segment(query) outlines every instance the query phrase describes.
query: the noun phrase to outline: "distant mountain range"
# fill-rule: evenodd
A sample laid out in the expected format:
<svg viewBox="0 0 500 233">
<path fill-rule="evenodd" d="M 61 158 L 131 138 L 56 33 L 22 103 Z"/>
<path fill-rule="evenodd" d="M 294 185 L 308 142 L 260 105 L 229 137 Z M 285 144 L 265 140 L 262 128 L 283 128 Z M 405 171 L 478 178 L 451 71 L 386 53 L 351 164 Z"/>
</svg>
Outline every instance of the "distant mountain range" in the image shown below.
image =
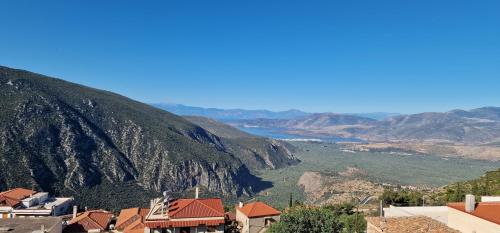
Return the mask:
<svg viewBox="0 0 500 233">
<path fill-rule="evenodd" d="M 310 114 L 299 110 L 292 110 L 276 112 L 265 110 L 256 110 L 234 109 L 205 108 L 188 106 L 180 104 L 154 103 L 156 104 L 150 104 L 156 107 L 173 113 L 178 115 L 189 116 L 201 116 L 221 120 L 230 120 L 253 119 L 258 118 L 281 119 L 291 119 L 308 115 Z"/>
<path fill-rule="evenodd" d="M 396 116 L 379 122 L 364 132 L 368 139 L 381 141 L 388 140 L 417 140 L 453 142 L 473 144 L 494 143 L 500 141 L 500 107 L 482 107 L 484 108 L 473 109 L 469 111 L 461 110 L 457 110 L 441 113 L 432 112 L 408 115 Z"/>
<path fill-rule="evenodd" d="M 498 144 L 500 141 L 500 108 L 496 107 L 485 107 L 468 111 L 462 110 L 455 110 L 443 113 L 435 112 L 393 116 L 382 120 L 376 120 L 369 118 L 351 115 L 326 113 L 314 114 L 294 119 L 262 119 L 242 120 L 231 122 L 233 126 L 241 127 L 276 128 L 284 132 L 301 135 L 314 136 L 323 136 L 328 135 L 344 137 L 352 137 L 364 139 L 371 141 L 383 141 L 412 140 L 432 142 L 445 142 L 475 144 Z"/>
<path fill-rule="evenodd" d="M 247 120 L 241 120 L 232 122 L 232 126 L 233 125 L 240 127 L 249 127 L 270 128 L 293 129 L 316 129 L 338 125 L 363 125 L 367 124 L 369 125 L 378 121 L 371 118 L 363 117 L 352 115 L 341 114 L 327 113 L 315 113 L 317 114 L 312 114 L 302 117 L 294 119 L 263 119 L 263 118 Z"/>
<path fill-rule="evenodd" d="M 141 205 L 137 201 L 147 202 L 149 196 L 156 196 L 162 191 L 183 192 L 197 186 L 208 192 L 230 195 L 250 195 L 269 185 L 252 174 L 255 169 L 272 169 L 299 162 L 293 157 L 291 145 L 271 140 L 247 135 L 233 128 L 222 131 L 223 126 L 216 122 L 194 118 L 190 120 L 110 92 L 95 89 L 29 72 L 0 66 L 0 190 L 19 186 L 39 189 L 57 194 L 73 195 L 80 203 L 89 207 L 120 208 L 114 200 L 121 199 L 120 205 Z M 114 194 L 113 198 L 103 198 L 95 193 Z M 138 195 L 145 198 L 130 198 Z"/>
<path fill-rule="evenodd" d="M 293 109 L 285 111 L 254 110 L 238 109 L 230 109 L 210 108 L 196 107 L 179 104 L 157 103 L 150 104 L 151 105 L 178 115 L 187 116 L 201 116 L 224 121 L 244 120 L 253 119 L 294 119 L 314 114 L 314 113 L 305 112 L 300 110 Z M 401 115 L 397 113 L 374 112 L 372 113 L 347 113 L 347 115 L 351 115 L 370 118 L 378 120 L 393 116 Z"/>
<path fill-rule="evenodd" d="M 309 113 L 298 110 L 292 110 L 281 112 L 274 112 L 265 110 L 223 109 L 203 108 L 172 104 L 155 104 L 154 106 L 182 115 L 191 115 L 207 117 L 222 121 L 236 127 L 249 128 L 267 128 L 294 135 L 315 136 L 321 137 L 330 136 L 349 138 L 358 138 L 370 141 L 396 141 L 401 140 L 406 141 L 411 140 L 433 142 L 444 142 L 474 144 L 485 144 L 496 145 L 500 143 L 500 107 L 487 107 L 469 110 L 454 110 L 447 112 L 433 112 L 403 115 L 395 113 L 363 113 L 349 114 L 327 113 Z"/>
</svg>

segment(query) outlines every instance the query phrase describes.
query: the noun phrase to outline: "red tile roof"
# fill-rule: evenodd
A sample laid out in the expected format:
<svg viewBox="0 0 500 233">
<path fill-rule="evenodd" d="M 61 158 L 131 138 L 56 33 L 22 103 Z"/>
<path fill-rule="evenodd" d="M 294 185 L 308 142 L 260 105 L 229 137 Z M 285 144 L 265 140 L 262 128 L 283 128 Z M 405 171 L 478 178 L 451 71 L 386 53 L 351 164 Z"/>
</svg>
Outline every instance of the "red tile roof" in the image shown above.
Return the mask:
<svg viewBox="0 0 500 233">
<path fill-rule="evenodd" d="M 145 226 L 142 220 L 141 219 L 137 219 L 137 220 L 133 222 L 123 229 L 123 233 L 143 233 L 144 231 Z"/>
<path fill-rule="evenodd" d="M 175 200 L 169 204 L 168 219 L 162 220 L 146 220 L 143 225 L 153 228 L 180 227 L 193 227 L 201 225 L 212 226 L 217 226 L 225 223 L 224 217 L 225 215 L 222 202 L 220 198 L 208 198 L 206 199 L 179 199 Z M 218 218 L 220 219 L 213 219 Z"/>
<path fill-rule="evenodd" d="M 125 209 L 121 210 L 120 214 L 117 221 L 115 228 L 119 230 L 123 230 L 129 226 L 130 225 L 136 222 L 142 223 L 145 217 L 148 213 L 150 209 L 140 208 L 132 208 L 128 209 Z"/>
<path fill-rule="evenodd" d="M 254 202 L 247 204 L 245 204 L 242 208 L 238 207 L 236 208 L 248 217 L 251 218 L 267 216 L 272 216 L 279 215 L 282 213 L 281 212 L 266 204 L 262 202 L 256 201 L 258 202 Z"/>
<path fill-rule="evenodd" d="M 472 213 L 468 213 L 469 214 L 497 224 L 500 224 L 500 202 L 481 202 L 477 204 L 475 209 Z M 467 213 L 465 209 L 465 203 L 461 202 L 459 203 L 448 203 L 448 207 Z"/>
<path fill-rule="evenodd" d="M 155 221 L 145 222 L 145 226 L 152 228 L 159 228 L 180 227 L 193 227 L 201 225 L 212 226 L 218 226 L 225 223 L 224 219 L 217 219 L 215 220 L 189 220 L 171 221 L 173 220 L 165 221 Z"/>
<path fill-rule="evenodd" d="M 192 218 L 215 217 L 224 217 L 224 211 L 222 202 L 220 198 L 212 198 L 210 199 L 179 199 L 173 202 L 169 206 L 169 217 L 173 219 L 184 218 Z"/>
<path fill-rule="evenodd" d="M 65 233 L 81 232 L 85 232 L 92 229 L 96 229 L 105 230 L 107 229 L 113 215 L 112 213 L 106 211 L 100 210 L 91 210 L 93 211 L 88 211 L 81 213 L 75 218 L 69 221 L 68 226 L 64 230 Z"/>
<path fill-rule="evenodd" d="M 7 206 L 14 207 L 20 204 L 22 200 L 36 193 L 37 192 L 28 189 L 20 188 L 16 188 L 0 193 L 0 206 Z"/>
</svg>

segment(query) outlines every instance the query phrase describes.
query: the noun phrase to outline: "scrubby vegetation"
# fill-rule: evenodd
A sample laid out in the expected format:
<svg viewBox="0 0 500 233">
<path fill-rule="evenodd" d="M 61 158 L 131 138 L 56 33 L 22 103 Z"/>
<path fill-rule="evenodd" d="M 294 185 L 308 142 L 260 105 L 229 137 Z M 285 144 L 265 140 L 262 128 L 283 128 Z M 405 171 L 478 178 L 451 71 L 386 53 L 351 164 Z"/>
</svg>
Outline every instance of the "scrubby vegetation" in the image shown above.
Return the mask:
<svg viewBox="0 0 500 233">
<path fill-rule="evenodd" d="M 366 225 L 363 214 L 354 211 L 354 206 L 350 204 L 343 204 L 341 205 L 330 205 L 321 207 L 298 205 L 284 211 L 281 217 L 281 221 L 271 226 L 268 232 L 273 233 L 287 233 L 291 232 L 302 233 L 316 233 L 357 232 L 364 232 Z"/>
<path fill-rule="evenodd" d="M 386 189 L 383 193 L 378 199 L 382 200 L 385 205 L 402 206 L 415 206 L 422 205 L 423 203 L 423 196 L 422 192 L 409 190 L 404 190 L 396 191 L 392 189 Z"/>
<path fill-rule="evenodd" d="M 375 152 L 355 152 L 351 153 L 342 151 L 340 146 L 329 143 L 317 143 L 291 142 L 298 150 L 296 155 L 302 162 L 295 166 L 274 170 L 262 170 L 260 176 L 265 180 L 273 182 L 273 187 L 260 193 L 258 199 L 281 208 L 288 206 L 289 193 L 292 192 L 295 200 L 306 201 L 306 197 L 302 189 L 296 183 L 305 171 L 315 171 L 329 173 L 343 171 L 348 167 L 356 167 L 367 172 L 366 179 L 379 183 L 388 183 L 406 185 L 427 186 L 437 188 L 457 181 L 473 179 L 482 175 L 487 171 L 496 169 L 500 166 L 500 162 L 495 162 L 457 158 L 444 158 L 432 155 L 416 155 L 394 154 Z M 432 201 L 426 194 L 424 199 L 426 204 Z"/>
<path fill-rule="evenodd" d="M 464 200 L 466 194 L 472 194 L 479 198 L 481 196 L 496 195 L 500 195 L 500 168 L 499 170 L 486 172 L 484 175 L 477 179 L 469 180 L 471 181 L 458 182 L 451 185 L 445 187 L 443 192 L 437 194 L 434 198 L 443 202 L 459 202 Z"/>
</svg>

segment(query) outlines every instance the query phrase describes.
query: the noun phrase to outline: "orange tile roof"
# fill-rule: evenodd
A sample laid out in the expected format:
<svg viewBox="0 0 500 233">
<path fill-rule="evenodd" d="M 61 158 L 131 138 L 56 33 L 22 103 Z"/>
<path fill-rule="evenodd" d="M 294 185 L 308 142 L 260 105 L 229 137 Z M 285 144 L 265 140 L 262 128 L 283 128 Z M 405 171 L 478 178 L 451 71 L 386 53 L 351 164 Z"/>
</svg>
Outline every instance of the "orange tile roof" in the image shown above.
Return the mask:
<svg viewBox="0 0 500 233">
<path fill-rule="evenodd" d="M 500 202 L 481 202 L 476 204 L 476 208 L 475 209 L 472 213 L 468 213 L 469 214 L 497 224 L 500 224 Z M 448 207 L 467 213 L 465 209 L 465 205 L 464 201 L 459 203 L 448 203 Z"/>
<path fill-rule="evenodd" d="M 145 226 L 142 220 L 143 219 L 136 219 L 136 220 L 123 229 L 123 233 L 143 233 L 144 231 Z"/>
<path fill-rule="evenodd" d="M 221 199 L 219 198 L 209 198 L 203 199 L 179 199 L 172 201 L 169 205 L 168 219 L 160 220 L 149 220 L 144 221 L 144 225 L 151 228 L 180 227 L 193 227 L 201 225 L 216 226 L 224 224 L 224 215 L 225 215 Z M 210 219 L 202 219 L 204 218 L 212 218 Z M 219 219 L 212 219 L 214 218 L 221 218 Z"/>
<path fill-rule="evenodd" d="M 101 210 L 91 210 L 93 211 L 88 211 L 81 213 L 75 218 L 69 221 L 68 226 L 64 230 L 65 233 L 80 232 L 85 232 L 91 229 L 95 229 L 106 230 L 111 220 L 113 214 L 109 212 Z"/>
<path fill-rule="evenodd" d="M 366 228 L 376 230 L 377 232 L 394 233 L 460 233 L 460 231 L 450 228 L 444 224 L 431 218 L 422 216 L 414 216 L 412 217 L 393 217 L 389 218 L 373 217 L 367 217 L 366 219 L 368 227 Z"/>
<path fill-rule="evenodd" d="M 236 208 L 248 217 L 250 218 L 268 216 L 272 216 L 279 215 L 282 213 L 281 212 L 266 204 L 262 202 L 258 201 L 246 204 L 241 208 L 239 207 Z"/>
<path fill-rule="evenodd" d="M 169 205 L 169 217 L 173 219 L 184 218 L 192 218 L 215 217 L 224 217 L 224 211 L 221 199 L 219 198 L 211 198 L 209 199 L 180 199 L 176 200 Z"/>
<path fill-rule="evenodd" d="M 21 203 L 22 199 L 24 199 L 36 193 L 37 192 L 28 189 L 20 188 L 16 188 L 0 193 L 0 205 L 4 205 L 14 207 Z"/>
<path fill-rule="evenodd" d="M 121 211 L 116 224 L 116 229 L 121 230 L 128 228 L 128 226 L 135 224 L 137 222 L 142 223 L 144 218 L 148 213 L 150 209 L 140 208 L 131 208 L 129 209 L 125 209 L 121 210 Z"/>
</svg>

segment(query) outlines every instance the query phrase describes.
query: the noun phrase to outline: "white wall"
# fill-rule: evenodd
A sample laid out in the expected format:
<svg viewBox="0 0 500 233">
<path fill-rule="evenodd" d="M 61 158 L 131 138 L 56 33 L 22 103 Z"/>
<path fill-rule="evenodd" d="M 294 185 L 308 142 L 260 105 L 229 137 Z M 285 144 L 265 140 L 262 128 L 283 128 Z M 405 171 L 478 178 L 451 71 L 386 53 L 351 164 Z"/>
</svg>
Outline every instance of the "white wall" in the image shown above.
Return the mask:
<svg viewBox="0 0 500 233">
<path fill-rule="evenodd" d="M 384 208 L 384 217 L 400 217 L 421 216 L 425 216 L 446 224 L 448 219 L 448 206 L 436 206 L 414 207 L 399 207 L 391 206 L 388 208 Z"/>
<path fill-rule="evenodd" d="M 500 225 L 493 223 L 464 212 L 451 208 L 449 208 L 448 217 L 448 226 L 455 229 L 460 231 L 463 233 L 500 233 Z"/>
</svg>

